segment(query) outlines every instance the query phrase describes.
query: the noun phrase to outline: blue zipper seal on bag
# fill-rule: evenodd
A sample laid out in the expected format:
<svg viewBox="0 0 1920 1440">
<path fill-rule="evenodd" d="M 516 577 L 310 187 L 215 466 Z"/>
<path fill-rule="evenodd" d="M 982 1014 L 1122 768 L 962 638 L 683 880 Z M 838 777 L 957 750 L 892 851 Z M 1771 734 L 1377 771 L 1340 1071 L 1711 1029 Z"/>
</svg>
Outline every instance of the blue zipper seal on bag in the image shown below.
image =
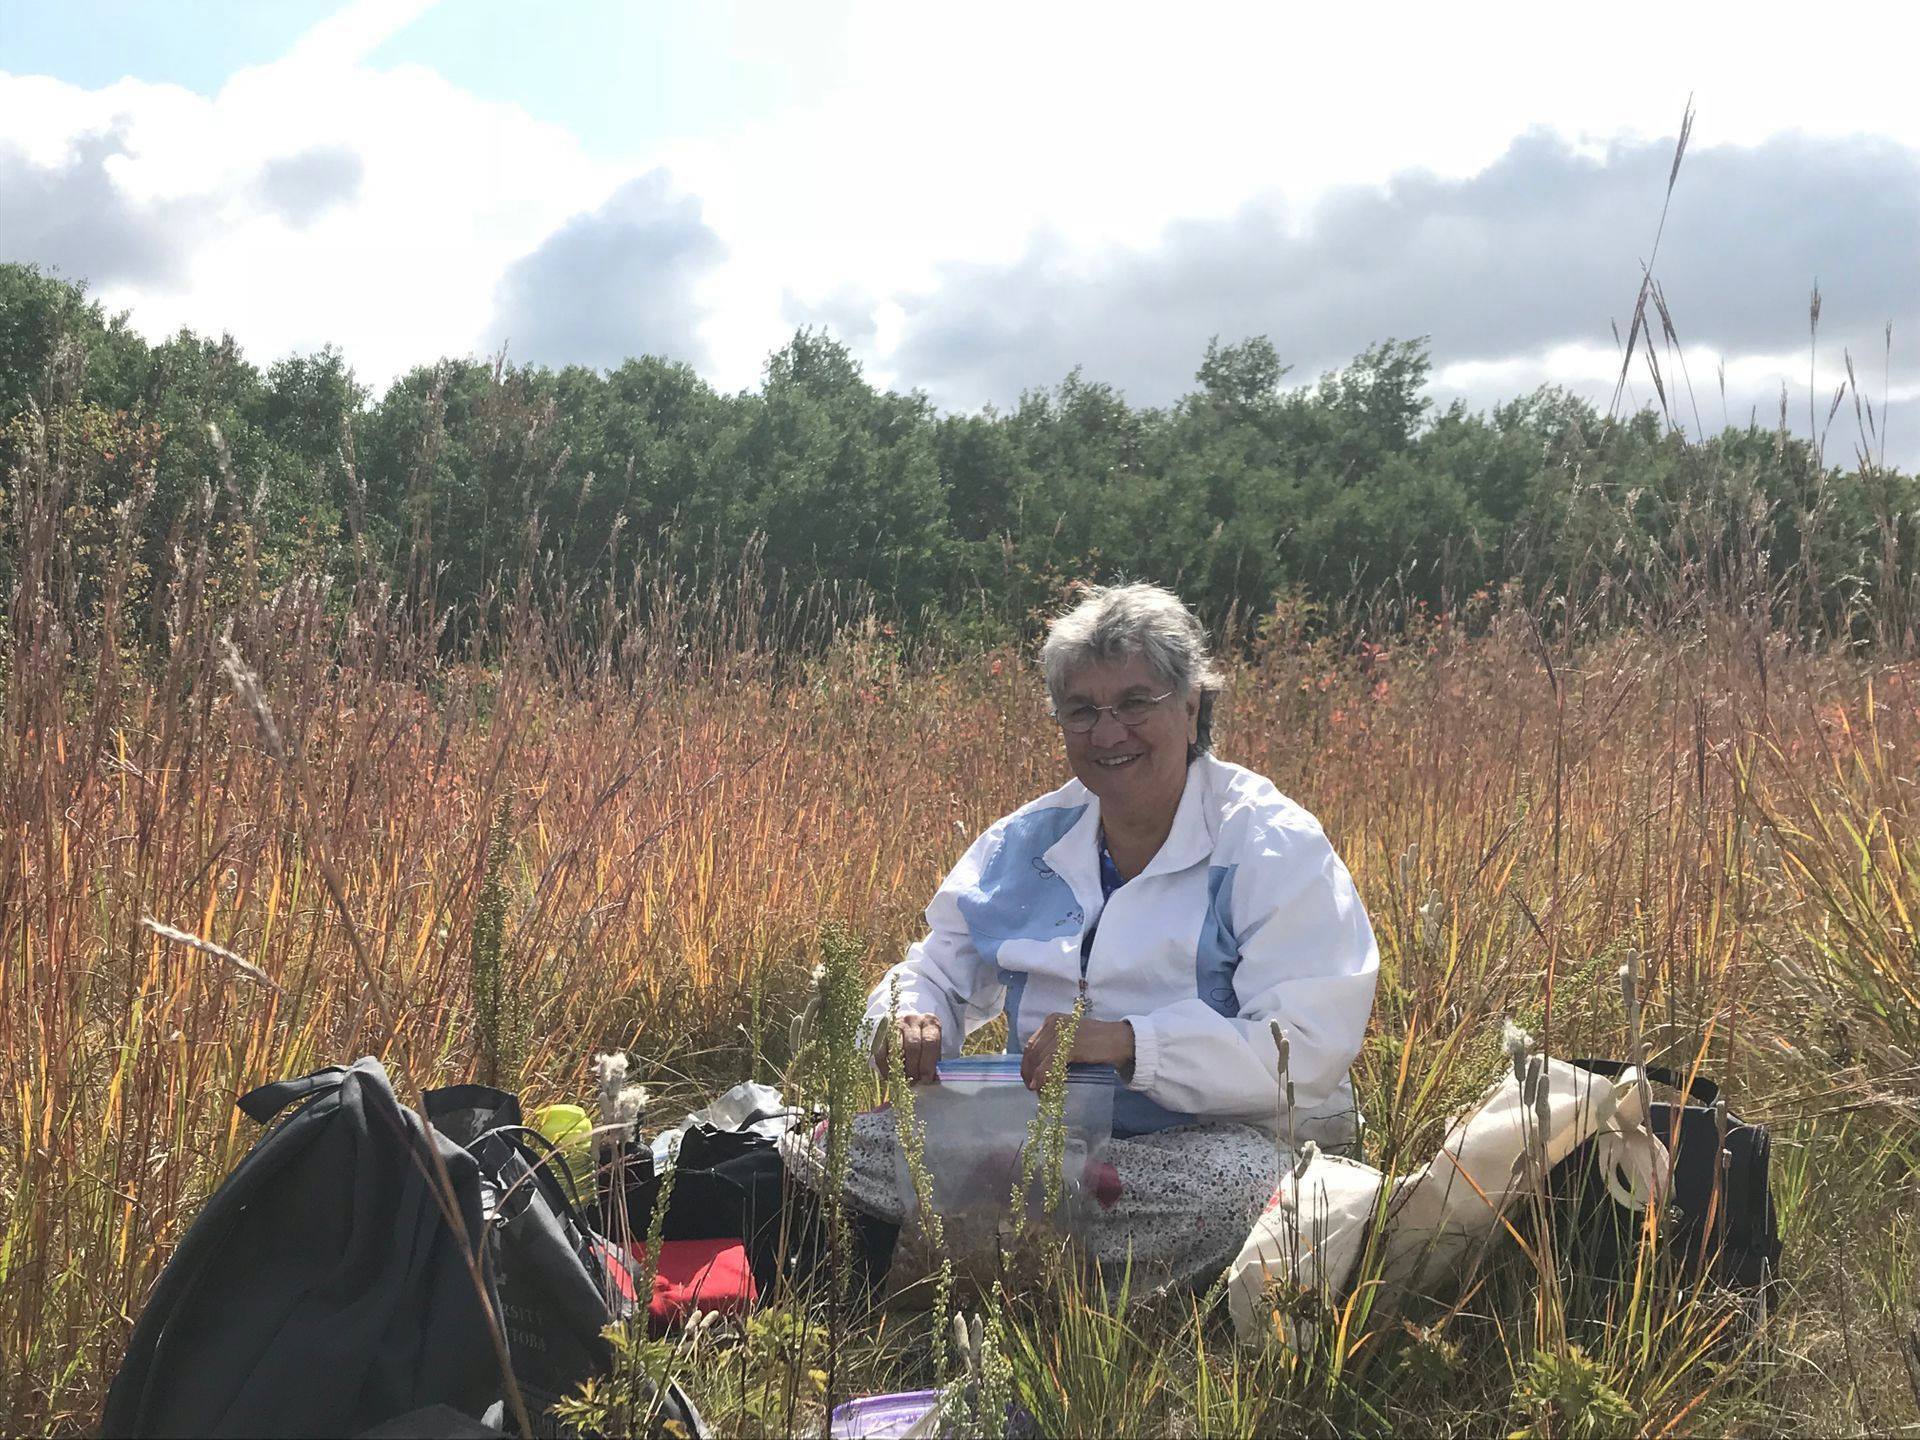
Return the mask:
<svg viewBox="0 0 1920 1440">
<path fill-rule="evenodd" d="M 1025 1086 L 1021 1076 L 1021 1058 L 1017 1055 L 979 1055 L 940 1060 L 937 1071 L 941 1081 L 979 1081 L 1012 1083 Z M 1120 1083 L 1117 1070 L 1112 1065 L 1074 1062 L 1067 1066 L 1067 1079 L 1070 1084 L 1103 1084 L 1116 1086 Z"/>
</svg>

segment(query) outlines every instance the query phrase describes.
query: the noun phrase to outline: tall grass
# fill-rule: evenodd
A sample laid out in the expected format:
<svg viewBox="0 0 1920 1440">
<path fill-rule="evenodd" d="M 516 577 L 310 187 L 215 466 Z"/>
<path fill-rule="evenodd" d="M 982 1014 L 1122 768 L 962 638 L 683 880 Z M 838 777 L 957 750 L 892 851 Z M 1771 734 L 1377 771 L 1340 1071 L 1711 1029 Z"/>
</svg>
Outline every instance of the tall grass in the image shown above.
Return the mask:
<svg viewBox="0 0 1920 1440">
<path fill-rule="evenodd" d="M 752 560 L 695 591 L 646 572 L 615 590 L 551 594 L 534 576 L 467 615 L 380 586 L 302 577 L 270 589 L 188 532 L 151 642 L 135 633 L 117 580 L 83 600 L 62 520 L 73 479 L 43 447 L 8 481 L 13 548 L 0 695 L 0 1430 L 75 1431 L 91 1425 L 135 1313 L 193 1213 L 254 1138 L 231 1101 L 256 1083 L 377 1048 L 403 1088 L 490 1073 L 537 1101 L 582 1096 L 593 1051 L 628 1050 L 657 1094 L 654 1109 L 791 1060 L 788 1023 L 821 962 L 877 969 L 916 933 L 927 894 L 980 827 L 1060 780 L 1064 761 L 1021 652 L 914 653 L 847 597 L 766 595 Z M 1774 1125 L 1792 1285 L 1789 1301 L 1760 1333 L 1725 1323 L 1722 1299 L 1691 1293 L 1586 1309 L 1501 1247 L 1451 1310 L 1406 1309 L 1364 1287 L 1300 1355 L 1234 1348 L 1217 1314 L 1174 1296 L 1119 1309 L 1066 1276 L 1008 1302 L 994 1334 L 1011 1395 L 1061 1424 L 1251 1434 L 1274 1430 L 1883 1428 L 1920 1423 L 1911 1375 L 1920 1076 L 1913 918 L 1920 907 L 1920 669 L 1773 632 L 1734 591 L 1582 626 L 1558 608 L 1487 595 L 1439 617 L 1382 598 L 1332 624 L 1287 609 L 1242 620 L 1217 723 L 1218 746 L 1318 812 L 1355 873 L 1382 942 L 1380 1001 L 1357 1071 L 1375 1163 L 1406 1170 L 1428 1158 L 1446 1116 L 1498 1073 L 1500 1020 L 1514 1016 L 1557 1054 L 1620 1052 L 1626 1028 L 1614 975 L 1633 951 L 1655 1057 L 1711 1070 L 1746 1115 Z M 801 1296 L 742 1331 L 703 1329 L 673 1363 L 723 1427 L 811 1426 L 827 1396 L 933 1380 L 931 1336 L 915 1317 L 859 1311 L 840 1296 L 816 1316 Z M 257 681 L 257 705 L 234 690 L 226 646 Z M 116 518 L 123 557 L 141 524 L 136 503 Z"/>
</svg>

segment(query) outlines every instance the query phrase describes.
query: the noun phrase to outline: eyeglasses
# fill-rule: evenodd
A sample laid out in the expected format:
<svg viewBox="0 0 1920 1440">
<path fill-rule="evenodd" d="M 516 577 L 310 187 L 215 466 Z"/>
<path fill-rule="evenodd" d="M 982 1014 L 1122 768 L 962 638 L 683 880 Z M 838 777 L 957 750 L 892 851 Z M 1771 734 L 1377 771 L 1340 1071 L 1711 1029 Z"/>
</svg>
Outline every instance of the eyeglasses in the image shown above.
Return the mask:
<svg viewBox="0 0 1920 1440">
<path fill-rule="evenodd" d="M 1136 727 L 1147 720 L 1155 707 L 1177 692 L 1170 690 L 1154 697 L 1130 697 L 1112 705 L 1079 704 L 1064 710 L 1055 709 L 1050 713 L 1067 732 L 1085 735 L 1095 728 L 1102 713 L 1109 713 L 1126 728 Z"/>
</svg>

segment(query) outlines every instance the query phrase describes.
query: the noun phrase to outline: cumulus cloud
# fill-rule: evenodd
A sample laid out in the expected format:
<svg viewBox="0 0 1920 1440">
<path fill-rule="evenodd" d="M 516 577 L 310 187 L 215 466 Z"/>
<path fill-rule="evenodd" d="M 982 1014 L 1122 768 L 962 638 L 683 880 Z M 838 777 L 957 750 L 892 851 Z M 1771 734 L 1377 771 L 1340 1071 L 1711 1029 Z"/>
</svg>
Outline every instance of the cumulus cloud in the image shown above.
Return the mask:
<svg viewBox="0 0 1920 1440">
<path fill-rule="evenodd" d="M 24 147 L 0 142 L 0 258 L 30 262 L 73 276 L 103 283 L 176 284 L 183 279 L 200 230 L 199 209 L 186 198 L 143 202 L 118 185 L 112 170 L 128 153 L 123 126 L 116 125 L 74 136 L 64 157 L 49 164 L 36 163 Z"/>
<path fill-rule="evenodd" d="M 233 73 L 212 96 L 132 78 L 92 89 L 45 76 L 0 74 L 0 258 L 57 264 L 153 338 L 185 325 L 206 334 L 230 333 L 260 361 L 338 344 L 363 378 L 378 387 L 417 363 L 485 350 L 488 301 L 506 268 L 571 216 L 597 205 L 627 176 L 585 154 L 578 138 L 510 103 L 482 99 L 420 65 L 374 66 L 366 57 L 428 0 L 360 0 L 323 21 L 283 56 Z"/>
<path fill-rule="evenodd" d="M 622 186 L 597 210 L 571 218 L 530 253 L 510 264 L 497 290 L 494 332 L 521 359 L 554 366 L 575 363 L 607 368 L 632 355 L 659 354 L 698 365 L 707 361 L 699 330 L 703 309 L 696 296 L 697 283 L 725 254 L 719 239 L 703 220 L 699 200 L 673 194 L 668 173 L 657 169 Z"/>
<path fill-rule="evenodd" d="M 1204 3 L 1170 26 L 1163 6 L 1119 0 L 1092 31 L 1070 10 L 982 0 L 959 27 L 944 9 L 836 0 L 847 51 L 832 80 L 807 62 L 776 113 L 721 117 L 694 133 L 580 136 L 383 50 L 433 0 L 351 0 L 276 60 L 233 73 L 212 96 L 129 78 L 101 88 L 0 73 L 0 258 L 39 259 L 81 277 L 149 334 L 229 330 L 258 358 L 338 343 L 375 386 L 432 357 L 511 347 L 527 359 L 605 364 L 653 349 L 697 362 L 717 385 L 748 385 L 797 325 L 824 325 L 857 349 L 875 378 L 964 408 L 1058 381 L 1075 363 L 1148 403 L 1188 389 L 1207 340 L 1269 333 L 1302 378 L 1388 336 L 1432 336 L 1438 393 L 1498 398 L 1552 379 L 1607 397 L 1616 368 L 1608 322 L 1627 318 L 1665 183 L 1671 143 L 1643 138 L 1697 86 L 1704 120 L 1682 173 L 1659 265 L 1703 400 L 1722 352 L 1731 388 L 1766 400 L 1788 376 L 1805 425 L 1805 297 L 1816 276 L 1824 292 L 1823 350 L 1876 356 L 1886 318 L 1902 342 L 1917 327 L 1920 110 L 1904 100 L 1899 46 L 1869 47 L 1843 68 L 1808 69 L 1780 27 L 1663 11 L 1666 45 L 1648 53 L 1643 33 L 1508 0 L 1467 30 L 1443 6 L 1396 16 L 1398 44 L 1382 52 L 1345 10 Z M 738 85 L 738 56 L 711 46 L 676 49 L 668 20 L 643 38 L 703 84 Z M 1804 137 L 1778 137 L 1779 97 L 1790 85 Z M 1565 139 L 1520 131 L 1549 115 Z M 1895 351 L 1895 394 L 1913 367 Z M 764 35 L 747 9 L 735 31 Z"/>
<path fill-rule="evenodd" d="M 1012 264 L 947 266 L 937 286 L 900 302 L 904 312 L 888 369 L 951 404 L 1003 401 L 1081 365 L 1147 403 L 1185 391 L 1209 336 L 1270 335 L 1284 356 L 1309 374 L 1384 338 L 1428 335 L 1442 365 L 1545 353 L 1578 341 L 1610 343 L 1610 321 L 1625 329 L 1653 236 L 1672 155 L 1671 142 L 1621 143 L 1590 155 L 1547 133 L 1523 135 L 1491 166 L 1465 179 L 1403 173 L 1385 186 L 1335 190 L 1296 221 L 1276 200 L 1259 200 L 1220 220 L 1173 224 L 1154 247 L 1090 255 L 1056 239 L 1040 239 Z M 1826 345 L 1876 353 L 1885 321 L 1907 334 L 1920 324 L 1920 153 L 1890 140 L 1783 136 L 1750 147 L 1724 146 L 1688 154 L 1656 265 L 1684 342 L 1728 354 L 1789 351 L 1804 341 L 1809 290 L 1818 277 L 1824 294 L 1822 330 Z"/>
<path fill-rule="evenodd" d="M 365 164 L 357 153 L 342 145 L 323 145 L 310 148 L 293 155 L 269 159 L 261 170 L 257 192 L 265 206 L 296 226 L 306 226 L 329 211 L 352 200 L 359 190 L 365 173 Z"/>
</svg>

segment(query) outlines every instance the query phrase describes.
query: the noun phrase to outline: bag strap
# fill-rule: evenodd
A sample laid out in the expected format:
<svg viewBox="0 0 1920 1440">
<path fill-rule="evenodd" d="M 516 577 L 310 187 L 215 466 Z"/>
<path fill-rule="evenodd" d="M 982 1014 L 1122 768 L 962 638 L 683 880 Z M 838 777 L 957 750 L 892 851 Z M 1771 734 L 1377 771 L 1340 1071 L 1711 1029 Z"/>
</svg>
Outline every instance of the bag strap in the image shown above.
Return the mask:
<svg viewBox="0 0 1920 1440">
<path fill-rule="evenodd" d="M 266 1125 L 288 1106 L 317 1094 L 338 1088 L 348 1072 L 346 1067 L 332 1065 L 302 1077 L 267 1083 L 241 1096 L 236 1100 L 237 1107 L 259 1124 Z"/>
<path fill-rule="evenodd" d="M 544 1176 L 543 1189 L 549 1189 L 549 1199 L 559 1203 L 583 1232 L 591 1229 L 577 1200 L 579 1183 L 562 1148 L 533 1126 L 521 1124 L 513 1127 L 500 1127 L 495 1133 L 502 1133 L 525 1152 L 531 1169 Z M 565 1181 L 557 1195 L 551 1193 L 550 1184 L 563 1176 Z"/>
<path fill-rule="evenodd" d="M 1649 1080 L 1688 1095 L 1702 1105 L 1711 1106 L 1719 1096 L 1719 1086 L 1704 1075 L 1694 1075 L 1690 1083 L 1679 1073 L 1666 1067 L 1646 1066 L 1642 1071 Z M 1617 1078 L 1633 1066 L 1624 1061 L 1593 1059 L 1576 1059 L 1570 1062 L 1577 1067 L 1612 1078 Z"/>
</svg>

